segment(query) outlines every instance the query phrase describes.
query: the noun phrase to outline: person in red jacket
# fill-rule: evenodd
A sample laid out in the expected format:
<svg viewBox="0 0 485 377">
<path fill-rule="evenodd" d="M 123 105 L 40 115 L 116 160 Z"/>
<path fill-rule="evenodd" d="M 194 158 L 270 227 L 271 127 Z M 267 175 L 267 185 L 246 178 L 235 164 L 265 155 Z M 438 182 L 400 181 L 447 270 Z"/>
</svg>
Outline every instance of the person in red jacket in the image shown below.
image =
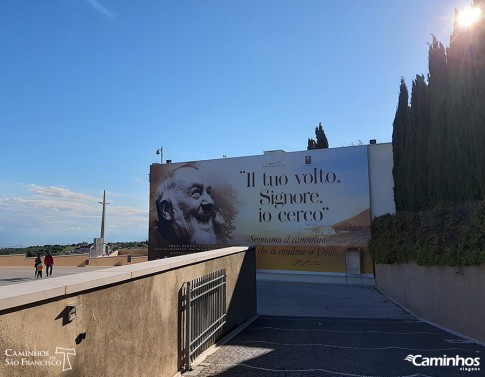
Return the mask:
<svg viewBox="0 0 485 377">
<path fill-rule="evenodd" d="M 51 277 L 52 275 L 52 273 L 54 261 L 53 257 L 49 251 L 48 253 L 44 259 L 44 263 L 46 266 L 46 275 L 48 278 L 50 272 Z"/>
</svg>

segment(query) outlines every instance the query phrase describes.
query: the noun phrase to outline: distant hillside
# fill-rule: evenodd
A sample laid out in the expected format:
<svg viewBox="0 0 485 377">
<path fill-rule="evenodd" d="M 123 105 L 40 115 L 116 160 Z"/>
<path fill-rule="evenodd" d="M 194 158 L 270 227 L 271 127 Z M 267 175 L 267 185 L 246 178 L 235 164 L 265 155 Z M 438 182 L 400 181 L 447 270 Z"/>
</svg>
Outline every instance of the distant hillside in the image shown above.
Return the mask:
<svg viewBox="0 0 485 377">
<path fill-rule="evenodd" d="M 341 231 L 350 231 L 362 229 L 366 228 L 370 228 L 370 208 L 365 210 L 353 217 L 333 225 L 333 229 Z"/>
<path fill-rule="evenodd" d="M 51 245 L 35 246 L 21 247 L 23 246 L 15 247 L 0 247 L 0 255 L 21 254 L 26 254 L 27 257 L 33 257 L 39 255 L 46 255 L 49 251 L 54 255 L 64 255 L 72 253 L 77 247 L 88 247 L 92 244 L 84 243 L 77 243 L 79 244 L 61 245 Z M 130 242 L 113 242 L 108 244 L 113 251 L 120 249 L 137 248 L 144 249 L 148 248 L 148 241 L 132 241 Z"/>
</svg>

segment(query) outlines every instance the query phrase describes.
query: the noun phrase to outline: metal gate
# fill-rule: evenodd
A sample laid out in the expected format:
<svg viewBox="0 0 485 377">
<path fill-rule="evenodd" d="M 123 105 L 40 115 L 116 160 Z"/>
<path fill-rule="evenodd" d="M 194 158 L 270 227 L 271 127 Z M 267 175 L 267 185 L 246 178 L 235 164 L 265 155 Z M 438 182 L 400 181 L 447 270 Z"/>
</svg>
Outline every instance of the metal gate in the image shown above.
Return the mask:
<svg viewBox="0 0 485 377">
<path fill-rule="evenodd" d="M 215 343 L 222 332 L 222 328 L 226 321 L 226 271 L 223 269 L 185 283 L 185 312 L 185 369 L 190 370 L 192 361 L 203 352 Z"/>
</svg>

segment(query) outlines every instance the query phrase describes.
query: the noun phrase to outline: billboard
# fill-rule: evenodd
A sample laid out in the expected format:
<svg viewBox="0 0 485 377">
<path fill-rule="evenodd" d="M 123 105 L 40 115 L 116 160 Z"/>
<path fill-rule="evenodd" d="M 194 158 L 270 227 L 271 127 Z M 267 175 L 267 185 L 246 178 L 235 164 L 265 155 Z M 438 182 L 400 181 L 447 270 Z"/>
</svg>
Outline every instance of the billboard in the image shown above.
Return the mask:
<svg viewBox="0 0 485 377">
<path fill-rule="evenodd" d="M 371 272 L 370 258 L 365 255 L 367 243 L 370 238 L 370 216 L 368 154 L 367 146 L 350 147 L 285 153 L 268 153 L 263 155 L 182 163 L 150 165 L 149 260 L 157 259 L 233 245 L 257 245 L 257 269 L 324 272 L 345 272 L 345 251 L 351 248 L 360 248 L 364 254 L 364 272 Z"/>
</svg>

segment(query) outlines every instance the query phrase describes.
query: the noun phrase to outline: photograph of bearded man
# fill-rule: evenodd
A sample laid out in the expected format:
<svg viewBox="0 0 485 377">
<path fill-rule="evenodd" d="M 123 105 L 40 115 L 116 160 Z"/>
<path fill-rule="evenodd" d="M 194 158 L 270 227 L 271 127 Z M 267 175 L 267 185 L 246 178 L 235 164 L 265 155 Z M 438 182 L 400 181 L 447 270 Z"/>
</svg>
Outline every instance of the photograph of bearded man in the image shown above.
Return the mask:
<svg viewBox="0 0 485 377">
<path fill-rule="evenodd" d="M 214 220 L 216 216 L 212 194 L 212 187 L 195 164 L 185 164 L 172 171 L 162 180 L 157 191 L 156 203 L 159 223 L 158 230 L 162 237 L 171 244 L 214 244 L 218 242 L 214 226 Z"/>
</svg>

